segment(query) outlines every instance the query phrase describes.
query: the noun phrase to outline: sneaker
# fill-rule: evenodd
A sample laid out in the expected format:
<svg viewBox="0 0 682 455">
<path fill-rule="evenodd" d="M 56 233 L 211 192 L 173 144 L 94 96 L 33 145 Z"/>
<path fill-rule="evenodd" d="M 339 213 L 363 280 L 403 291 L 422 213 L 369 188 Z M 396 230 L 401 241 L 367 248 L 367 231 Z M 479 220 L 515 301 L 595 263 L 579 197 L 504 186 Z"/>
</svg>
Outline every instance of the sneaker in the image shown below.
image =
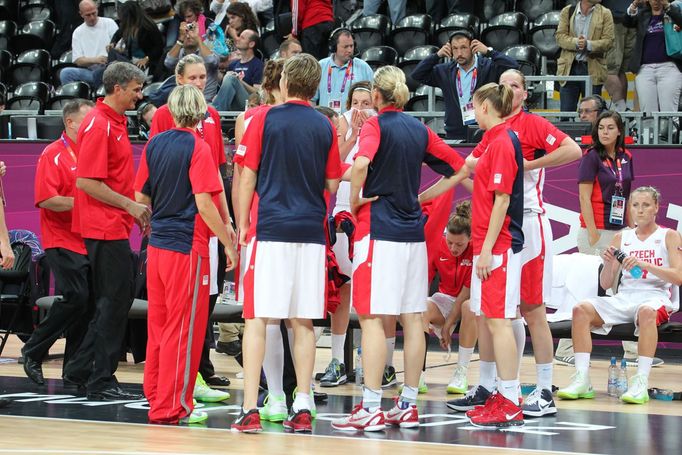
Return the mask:
<svg viewBox="0 0 682 455">
<path fill-rule="evenodd" d="M 520 426 L 524 425 L 523 412 L 519 406 L 506 398 L 502 394 L 498 393 L 499 397 L 489 407 L 487 412 L 475 416 L 470 419 L 471 424 L 478 427 L 488 427 L 503 428 L 513 426 Z"/>
<path fill-rule="evenodd" d="M 230 393 L 225 391 L 218 390 L 212 389 L 206 384 L 202 376 L 198 372 L 196 379 L 194 389 L 193 396 L 197 401 L 202 402 L 214 403 L 224 401 L 230 398 Z"/>
<path fill-rule="evenodd" d="M 498 400 L 501 395 L 496 391 L 493 391 L 483 405 L 474 407 L 473 409 L 469 410 L 465 413 L 466 417 L 470 419 L 476 416 L 480 415 L 489 411 L 494 404 L 496 400 Z"/>
<path fill-rule="evenodd" d="M 625 358 L 628 367 L 638 367 L 638 358 Z M 652 361 L 652 367 L 659 367 L 663 365 L 665 363 L 663 359 L 656 357 L 654 357 Z"/>
<path fill-rule="evenodd" d="M 562 357 L 556 356 L 555 355 L 554 360 L 557 365 L 571 366 L 575 366 L 575 357 L 573 356 L 566 356 Z"/>
<path fill-rule="evenodd" d="M 283 423 L 284 429 L 295 432 L 312 432 L 312 416 L 310 410 L 306 409 L 302 409 L 294 413 L 293 408 L 291 412 L 287 418 Z"/>
<path fill-rule="evenodd" d="M 562 399 L 568 399 L 573 400 L 583 398 L 591 399 L 595 397 L 595 394 L 593 389 L 587 372 L 576 371 L 576 373 L 571 378 L 572 382 L 569 386 L 558 391 L 558 397 Z"/>
<path fill-rule="evenodd" d="M 381 431 L 385 429 L 385 417 L 380 407 L 373 412 L 370 412 L 364 408 L 362 402 L 352 410 L 351 414 L 344 418 L 333 420 L 331 424 L 332 428 L 341 431 Z"/>
<path fill-rule="evenodd" d="M 231 425 L 231 431 L 235 432 L 248 433 L 256 433 L 262 431 L 262 427 L 260 421 L 260 417 L 258 409 L 252 409 L 245 413 L 242 409 L 239 418 Z"/>
<path fill-rule="evenodd" d="M 477 406 L 483 406 L 491 395 L 491 392 L 479 384 L 478 386 L 471 388 L 463 398 L 447 401 L 447 407 L 458 412 L 463 412 L 474 409 Z"/>
<path fill-rule="evenodd" d="M 415 428 L 419 426 L 418 411 L 416 405 L 403 401 L 398 397 L 394 398 L 395 406 L 385 413 L 385 420 L 386 424 L 397 426 L 401 428 Z"/>
<path fill-rule="evenodd" d="M 648 378 L 642 374 L 637 374 L 630 378 L 627 391 L 620 397 L 623 402 L 633 404 L 643 404 L 649 401 L 648 388 Z"/>
<path fill-rule="evenodd" d="M 187 416 L 179 419 L 179 424 L 185 425 L 189 425 L 200 424 L 208 420 L 208 415 L 206 412 L 194 410 Z"/>
<path fill-rule="evenodd" d="M 549 415 L 553 415 L 557 413 L 557 410 L 550 390 L 546 389 L 540 389 L 536 388 L 528 395 L 526 400 L 521 407 L 522 407 L 524 416 L 539 417 Z"/>
<path fill-rule="evenodd" d="M 447 386 L 446 390 L 448 394 L 464 394 L 468 391 L 467 371 L 467 367 L 457 366 L 454 372 L 451 380 Z"/>
<path fill-rule="evenodd" d="M 316 408 L 315 395 L 314 386 L 315 385 L 311 384 L 311 388 L 310 395 L 312 399 L 312 402 L 310 410 L 313 419 L 317 418 L 317 412 Z M 297 387 L 295 387 L 292 393 L 292 403 L 294 402 L 296 397 L 297 391 Z"/>
<path fill-rule="evenodd" d="M 320 379 L 320 387 L 335 387 L 339 385 L 345 384 L 348 380 L 346 373 L 345 365 L 341 363 L 334 357 L 330 362 L 325 371 L 323 375 Z"/>
<path fill-rule="evenodd" d="M 282 422 L 287 418 L 288 412 L 286 401 L 286 396 L 284 395 L 279 396 L 268 394 L 264 402 L 264 406 L 259 410 L 260 418 L 261 420 L 273 422 Z"/>
<path fill-rule="evenodd" d="M 387 365 L 384 370 L 382 378 L 382 383 L 381 388 L 387 388 L 393 386 L 397 384 L 396 372 L 394 367 Z"/>
<path fill-rule="evenodd" d="M 425 372 L 422 371 L 419 381 L 418 386 L 418 394 L 424 394 L 428 393 L 429 389 L 427 384 L 425 381 Z M 401 394 L 404 386 L 402 383 L 398 390 L 398 394 Z"/>
</svg>

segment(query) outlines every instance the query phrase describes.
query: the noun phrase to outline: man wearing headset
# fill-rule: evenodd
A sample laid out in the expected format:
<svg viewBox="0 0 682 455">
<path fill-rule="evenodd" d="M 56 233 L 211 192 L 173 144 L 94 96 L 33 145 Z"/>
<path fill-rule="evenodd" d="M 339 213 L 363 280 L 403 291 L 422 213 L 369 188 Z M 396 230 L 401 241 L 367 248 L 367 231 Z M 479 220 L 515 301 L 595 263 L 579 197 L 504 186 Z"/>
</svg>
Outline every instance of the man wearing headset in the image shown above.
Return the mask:
<svg viewBox="0 0 682 455">
<path fill-rule="evenodd" d="M 441 88 L 445 103 L 445 131 L 448 139 L 465 140 L 467 136 L 467 125 L 475 123 L 472 95 L 477 88 L 491 82 L 497 82 L 503 72 L 509 69 L 515 69 L 519 66 L 515 60 L 473 38 L 472 34 L 467 30 L 462 29 L 454 32 L 446 43 L 435 53 L 420 62 L 411 74 L 413 79 L 427 85 Z M 439 60 L 444 57 L 451 59 L 439 65 Z"/>
<path fill-rule="evenodd" d="M 590 123 L 594 126 L 600 113 L 606 110 L 606 104 L 602 97 L 598 95 L 591 95 L 582 98 L 579 104 L 578 112 L 580 121 Z"/>
<path fill-rule="evenodd" d="M 322 106 L 330 107 L 341 115 L 346 109 L 346 102 L 350 87 L 353 83 L 361 81 L 373 81 L 373 72 L 370 66 L 359 58 L 354 58 L 355 49 L 353 36 L 350 30 L 345 28 L 340 28 L 333 31 L 330 36 L 329 45 L 330 56 L 319 61 L 322 75 L 318 89 L 313 101 Z"/>
</svg>

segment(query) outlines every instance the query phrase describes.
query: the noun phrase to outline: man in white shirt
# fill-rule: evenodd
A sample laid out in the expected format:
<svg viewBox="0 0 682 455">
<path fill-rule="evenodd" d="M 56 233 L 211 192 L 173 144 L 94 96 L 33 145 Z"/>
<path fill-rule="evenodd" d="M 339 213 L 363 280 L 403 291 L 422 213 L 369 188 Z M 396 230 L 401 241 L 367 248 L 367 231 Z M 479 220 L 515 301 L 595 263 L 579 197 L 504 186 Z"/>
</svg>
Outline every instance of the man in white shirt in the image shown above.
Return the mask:
<svg viewBox="0 0 682 455">
<path fill-rule="evenodd" d="M 107 46 L 118 27 L 115 21 L 105 17 L 99 18 L 96 3 L 92 0 L 84 0 L 79 3 L 79 13 L 85 22 L 74 30 L 72 37 L 72 61 L 78 66 L 65 68 L 60 73 L 61 85 L 76 81 L 83 81 L 89 84 L 92 89 L 96 90 L 101 84 L 102 77 L 107 61 Z"/>
</svg>

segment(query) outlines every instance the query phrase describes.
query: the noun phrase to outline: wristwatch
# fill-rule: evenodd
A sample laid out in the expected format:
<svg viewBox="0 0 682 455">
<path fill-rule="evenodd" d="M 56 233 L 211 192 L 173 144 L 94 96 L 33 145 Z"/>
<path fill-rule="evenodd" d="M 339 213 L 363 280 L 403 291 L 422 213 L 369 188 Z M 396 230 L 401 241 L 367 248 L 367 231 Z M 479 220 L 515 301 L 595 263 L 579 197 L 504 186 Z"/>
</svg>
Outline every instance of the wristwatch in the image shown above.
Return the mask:
<svg viewBox="0 0 682 455">
<path fill-rule="evenodd" d="M 490 47 L 487 48 L 487 53 L 489 53 L 493 51 L 493 47 L 488 46 Z"/>
</svg>

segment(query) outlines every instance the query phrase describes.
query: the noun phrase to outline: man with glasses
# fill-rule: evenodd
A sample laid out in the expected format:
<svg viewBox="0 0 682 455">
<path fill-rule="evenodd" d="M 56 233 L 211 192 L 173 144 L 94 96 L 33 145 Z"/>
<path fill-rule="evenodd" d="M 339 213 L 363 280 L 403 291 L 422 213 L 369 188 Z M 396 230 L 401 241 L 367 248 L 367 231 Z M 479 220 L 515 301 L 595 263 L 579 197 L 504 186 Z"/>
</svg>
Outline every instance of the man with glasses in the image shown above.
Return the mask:
<svg viewBox="0 0 682 455">
<path fill-rule="evenodd" d="M 603 102 L 599 97 L 592 95 L 583 98 L 580 102 L 578 110 L 580 121 L 584 122 L 588 122 L 595 126 L 598 116 L 603 110 Z"/>
</svg>

